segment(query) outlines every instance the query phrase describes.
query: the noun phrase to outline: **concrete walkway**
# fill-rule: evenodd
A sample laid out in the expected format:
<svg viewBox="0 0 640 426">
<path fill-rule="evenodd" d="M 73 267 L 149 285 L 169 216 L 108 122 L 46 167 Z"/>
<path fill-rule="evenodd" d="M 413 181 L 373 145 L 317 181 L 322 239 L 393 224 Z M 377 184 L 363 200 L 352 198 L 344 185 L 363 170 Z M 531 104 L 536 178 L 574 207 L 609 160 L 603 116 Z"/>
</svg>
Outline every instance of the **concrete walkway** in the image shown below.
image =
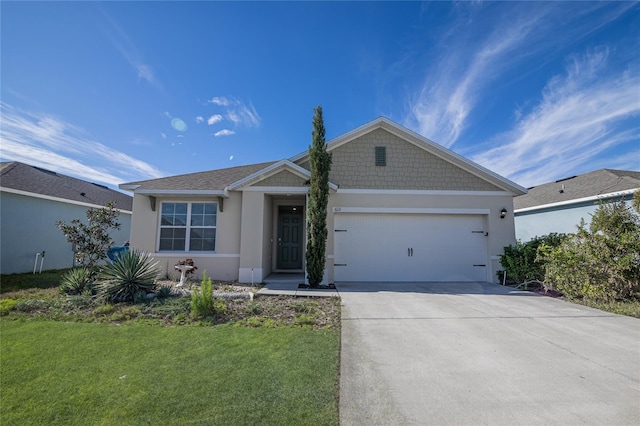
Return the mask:
<svg viewBox="0 0 640 426">
<path fill-rule="evenodd" d="M 339 297 L 339 292 L 335 289 L 312 289 L 298 288 L 299 284 L 305 281 L 304 274 L 277 274 L 273 273 L 264 279 L 265 286 L 256 293 L 259 295 L 269 295 L 274 296 L 283 295 L 301 297 Z"/>
<path fill-rule="evenodd" d="M 357 283 L 337 284 L 343 301 L 342 326 L 340 417 L 341 425 L 640 425 L 640 320 L 612 314 L 550 298 L 491 284 L 457 283 Z"/>
</svg>

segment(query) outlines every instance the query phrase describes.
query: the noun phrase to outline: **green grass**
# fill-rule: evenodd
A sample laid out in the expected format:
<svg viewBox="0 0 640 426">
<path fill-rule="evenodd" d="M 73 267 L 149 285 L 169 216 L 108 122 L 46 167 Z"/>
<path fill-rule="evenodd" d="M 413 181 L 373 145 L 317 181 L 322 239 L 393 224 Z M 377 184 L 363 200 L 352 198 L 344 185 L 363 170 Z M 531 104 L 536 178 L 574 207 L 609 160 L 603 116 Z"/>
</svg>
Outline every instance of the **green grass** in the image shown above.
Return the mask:
<svg viewBox="0 0 640 426">
<path fill-rule="evenodd" d="M 70 269 L 63 269 L 59 270 L 50 270 L 35 274 L 30 273 L 18 274 L 6 274 L 0 275 L 0 293 L 12 292 L 25 289 L 38 288 L 50 288 L 57 287 L 60 283 L 62 275 Z"/>
<path fill-rule="evenodd" d="M 579 299 L 575 300 L 571 300 L 571 302 L 580 304 L 605 311 L 617 314 L 640 318 L 640 300 L 631 300 L 608 302 L 598 302 L 585 299 Z"/>
<path fill-rule="evenodd" d="M 146 424 L 181 425 L 290 425 L 337 425 L 339 331 L 296 328 L 258 329 L 233 326 L 203 327 L 165 327 L 71 323 L 48 321 L 4 321 L 0 322 L 2 335 L 1 358 L 1 413 L 3 425 L 55 425 L 141 425 Z"/>
</svg>

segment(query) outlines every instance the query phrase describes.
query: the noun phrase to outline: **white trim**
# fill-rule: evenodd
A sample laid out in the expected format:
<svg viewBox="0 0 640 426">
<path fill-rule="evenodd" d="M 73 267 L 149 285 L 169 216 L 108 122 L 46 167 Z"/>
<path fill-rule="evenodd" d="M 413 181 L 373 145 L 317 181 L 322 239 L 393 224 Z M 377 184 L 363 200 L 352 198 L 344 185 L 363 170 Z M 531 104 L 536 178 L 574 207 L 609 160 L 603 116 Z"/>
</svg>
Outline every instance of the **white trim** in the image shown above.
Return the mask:
<svg viewBox="0 0 640 426">
<path fill-rule="evenodd" d="M 86 207 L 97 208 L 103 208 L 106 206 L 95 204 L 76 201 L 63 198 L 56 197 L 40 194 L 9 188 L 4 187 L 0 187 L 0 192 L 5 192 L 29 197 L 42 199 Z M 117 208 L 117 205 L 116 209 L 123 213 L 128 214 L 132 214 L 132 211 Z"/>
<path fill-rule="evenodd" d="M 188 256 L 191 258 L 239 258 L 241 254 L 224 254 L 201 252 L 196 252 L 194 251 L 190 252 L 186 251 L 168 252 L 162 251 L 164 252 L 155 252 L 151 254 L 155 257 L 161 258 L 182 257 Z"/>
<path fill-rule="evenodd" d="M 450 214 L 473 215 L 490 215 L 490 209 L 472 209 L 450 208 L 390 208 L 368 207 L 333 207 L 333 213 L 368 213 L 391 214 Z"/>
<path fill-rule="evenodd" d="M 272 164 L 254 173 L 228 185 L 228 190 L 234 190 L 243 186 L 249 184 L 253 181 L 258 181 L 263 180 L 278 173 L 283 170 L 287 170 L 303 178 L 310 178 L 310 172 L 307 170 L 285 159 Z"/>
<path fill-rule="evenodd" d="M 514 196 L 514 192 L 498 191 L 472 191 L 464 190 L 466 191 L 444 190 L 412 190 L 382 189 L 338 189 L 337 194 L 361 194 L 384 195 L 457 195 L 468 196 L 472 195 L 491 196 Z"/>
<path fill-rule="evenodd" d="M 277 193 L 305 194 L 309 192 L 309 187 L 299 187 L 261 186 L 251 186 L 242 189 L 242 191 L 251 192 Z"/>
<path fill-rule="evenodd" d="M 545 209 L 550 208 L 582 203 L 585 202 L 617 197 L 633 194 L 637 191 L 637 188 L 625 190 L 604 194 L 602 194 L 586 197 L 564 201 L 552 203 L 530 207 L 519 209 L 514 210 L 514 214 L 525 212 Z"/>
<path fill-rule="evenodd" d="M 222 196 L 226 197 L 229 195 L 223 190 L 164 190 L 146 189 L 143 189 L 135 191 L 136 194 L 149 195 L 179 195 L 194 196 L 201 195 Z"/>
</svg>

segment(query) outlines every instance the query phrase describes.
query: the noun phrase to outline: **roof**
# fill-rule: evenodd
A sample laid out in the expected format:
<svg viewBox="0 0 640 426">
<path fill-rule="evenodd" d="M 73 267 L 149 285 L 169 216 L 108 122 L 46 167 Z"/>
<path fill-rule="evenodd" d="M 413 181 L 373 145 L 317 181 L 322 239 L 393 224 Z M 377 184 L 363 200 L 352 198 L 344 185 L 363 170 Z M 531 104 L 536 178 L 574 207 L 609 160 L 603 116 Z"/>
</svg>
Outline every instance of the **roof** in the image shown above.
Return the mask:
<svg viewBox="0 0 640 426">
<path fill-rule="evenodd" d="M 13 190 L 18 191 L 99 206 L 103 206 L 109 202 L 115 201 L 118 209 L 132 211 L 132 196 L 116 191 L 105 186 L 64 175 L 51 171 L 19 162 L 0 162 L 0 189 L 5 190 Z"/>
<path fill-rule="evenodd" d="M 294 167 L 308 156 L 308 150 L 286 160 L 275 161 L 223 169 L 199 172 L 156 179 L 119 184 L 120 188 L 151 196 L 158 195 L 182 194 L 197 195 L 217 195 L 226 196 L 226 191 L 235 189 L 247 183 L 247 180 L 257 179 L 272 172 L 272 168 L 286 164 L 289 168 Z M 380 117 L 372 121 L 333 139 L 327 143 L 327 150 L 330 151 L 341 145 L 378 128 L 382 128 L 435 155 L 440 157 L 485 180 L 507 191 L 517 194 L 526 194 L 526 189 L 515 183 L 416 133 L 384 117 Z"/>
<path fill-rule="evenodd" d="M 331 151 L 338 147 L 364 135 L 374 130 L 381 128 L 409 142 L 422 149 L 453 164 L 462 169 L 507 191 L 510 191 L 517 195 L 527 193 L 525 188 L 508 179 L 429 139 L 385 117 L 381 116 L 353 130 L 339 136 L 327 142 L 327 151 Z M 291 162 L 298 163 L 307 159 L 309 152 L 308 150 L 289 158 Z"/>
<path fill-rule="evenodd" d="M 142 181 L 121 184 L 119 188 L 131 190 L 158 190 L 162 191 L 181 190 L 213 190 L 222 191 L 228 186 L 235 182 L 245 178 L 275 163 L 274 162 L 261 163 L 222 169 L 192 173 Z"/>
<path fill-rule="evenodd" d="M 631 171 L 607 169 L 601 169 L 591 172 L 562 179 L 530 188 L 528 194 L 519 196 L 514 198 L 514 209 L 518 210 L 559 203 L 570 204 L 573 199 L 578 202 L 590 197 L 596 198 L 600 196 L 616 194 L 625 191 L 634 190 L 640 187 L 640 171 Z"/>
</svg>

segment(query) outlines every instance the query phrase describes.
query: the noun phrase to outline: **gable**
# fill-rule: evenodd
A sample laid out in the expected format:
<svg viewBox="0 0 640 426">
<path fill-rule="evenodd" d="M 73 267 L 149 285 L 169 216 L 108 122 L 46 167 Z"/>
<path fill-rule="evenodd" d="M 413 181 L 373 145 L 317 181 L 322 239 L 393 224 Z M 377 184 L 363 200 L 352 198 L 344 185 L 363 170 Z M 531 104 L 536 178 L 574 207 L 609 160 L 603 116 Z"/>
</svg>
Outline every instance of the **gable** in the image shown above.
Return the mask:
<svg viewBox="0 0 640 426">
<path fill-rule="evenodd" d="M 288 170 L 283 170 L 279 172 L 257 182 L 249 186 L 259 186 L 263 187 L 265 186 L 288 187 L 294 187 L 305 186 L 306 180 Z"/>
<path fill-rule="evenodd" d="M 443 159 L 381 128 L 377 128 L 331 150 L 332 156 L 332 167 L 329 179 L 344 189 L 426 190 L 494 191 L 502 191 L 502 189 L 470 173 L 449 161 Z M 376 166 L 376 147 L 385 147 L 386 157 L 386 166 Z M 307 158 L 300 166 L 308 168 Z"/>
</svg>

